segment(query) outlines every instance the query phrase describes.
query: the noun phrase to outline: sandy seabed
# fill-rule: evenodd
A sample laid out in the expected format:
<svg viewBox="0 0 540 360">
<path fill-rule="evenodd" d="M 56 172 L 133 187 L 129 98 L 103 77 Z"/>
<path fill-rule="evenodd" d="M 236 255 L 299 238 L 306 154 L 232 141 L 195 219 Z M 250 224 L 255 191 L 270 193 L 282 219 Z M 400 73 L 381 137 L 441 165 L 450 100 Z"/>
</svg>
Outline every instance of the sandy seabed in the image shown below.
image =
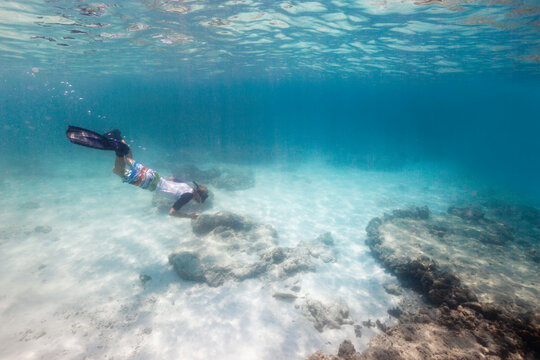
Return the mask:
<svg viewBox="0 0 540 360">
<path fill-rule="evenodd" d="M 0 218 L 0 359 L 210 359 L 285 359 L 304 358 L 317 350 L 335 353 L 343 339 L 350 339 L 357 350 L 366 349 L 371 335 L 382 332 L 375 326 L 361 326 L 369 320 L 391 325 L 396 321 L 386 312 L 404 300 L 402 295 L 391 295 L 384 286 L 397 280 L 372 257 L 366 243 L 366 227 L 371 219 L 393 209 L 427 205 L 434 212 L 443 212 L 452 204 L 487 192 L 456 172 L 426 165 L 389 172 L 337 167 L 315 162 L 298 165 L 274 165 L 250 167 L 255 177 L 254 188 L 234 191 L 209 186 L 213 194 L 212 207 L 204 212 L 210 214 L 225 211 L 246 216 L 256 222 L 274 227 L 279 246 L 291 248 L 330 231 L 334 243 L 335 261 L 317 263 L 315 271 L 301 271 L 288 278 L 255 277 L 241 281 L 229 280 L 218 286 L 181 280 L 167 258 L 180 245 L 202 241 L 192 232 L 191 221 L 169 217 L 152 205 L 152 194 L 123 183 L 111 173 L 111 157 L 87 155 L 65 164 L 65 160 L 39 166 L 29 171 L 25 168 L 7 168 L 1 184 Z M 345 321 L 332 322 L 332 309 L 337 304 L 346 308 Z M 162 163 L 155 169 L 170 176 L 170 164 Z M 321 314 L 313 315 L 306 304 L 320 304 Z M 199 164 L 201 168 L 228 167 L 224 164 Z M 315 326 L 325 316 L 329 326 Z"/>
</svg>

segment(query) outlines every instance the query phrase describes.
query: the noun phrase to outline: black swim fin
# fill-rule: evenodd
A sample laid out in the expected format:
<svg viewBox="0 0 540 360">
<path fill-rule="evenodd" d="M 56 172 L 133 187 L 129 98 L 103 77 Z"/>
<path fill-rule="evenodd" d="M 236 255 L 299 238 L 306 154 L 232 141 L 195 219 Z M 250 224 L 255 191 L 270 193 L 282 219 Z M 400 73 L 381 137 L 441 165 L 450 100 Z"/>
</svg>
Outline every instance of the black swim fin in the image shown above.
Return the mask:
<svg viewBox="0 0 540 360">
<path fill-rule="evenodd" d="M 122 138 L 120 130 L 116 129 L 114 129 L 102 135 L 108 139 L 122 140 Z"/>
<path fill-rule="evenodd" d="M 118 130 L 114 130 L 106 134 L 107 135 L 115 132 L 117 133 L 111 135 L 109 138 L 103 135 L 101 135 L 93 131 L 70 125 L 65 134 L 72 143 L 96 149 L 107 150 L 114 150 L 117 156 L 124 156 L 128 154 L 130 150 L 128 145 L 121 141 L 120 133 Z M 111 136 L 118 135 L 119 140 Z"/>
</svg>

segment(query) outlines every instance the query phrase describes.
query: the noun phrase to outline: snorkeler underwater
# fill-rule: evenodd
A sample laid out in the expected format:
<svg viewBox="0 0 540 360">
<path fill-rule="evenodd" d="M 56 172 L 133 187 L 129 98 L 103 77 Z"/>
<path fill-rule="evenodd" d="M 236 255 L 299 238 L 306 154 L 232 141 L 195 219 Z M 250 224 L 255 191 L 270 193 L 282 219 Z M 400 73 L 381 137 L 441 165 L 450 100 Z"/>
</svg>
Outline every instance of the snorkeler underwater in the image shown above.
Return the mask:
<svg viewBox="0 0 540 360">
<path fill-rule="evenodd" d="M 540 359 L 540 186 L 540 4 L 531 0 L 426 1 L 412 0 L 253 1 L 143 0 L 120 2 L 16 0 L 0 2 L 0 136 L 0 359 L 272 359 L 348 360 L 403 359 Z"/>
<path fill-rule="evenodd" d="M 192 200 L 202 204 L 208 196 L 208 192 L 207 188 L 198 184 L 194 181 L 192 186 L 174 177 L 163 178 L 156 172 L 133 160 L 133 155 L 131 150 L 127 144 L 123 139 L 120 131 L 116 129 L 101 135 L 90 130 L 69 125 L 66 131 L 66 136 L 72 143 L 91 148 L 106 150 L 114 150 L 116 155 L 113 171 L 115 174 L 122 178 L 122 181 L 150 191 L 155 191 L 157 195 L 175 200 L 169 211 L 170 215 L 178 217 L 196 219 L 199 215 L 196 213 L 187 214 L 180 211 L 182 207 Z"/>
</svg>

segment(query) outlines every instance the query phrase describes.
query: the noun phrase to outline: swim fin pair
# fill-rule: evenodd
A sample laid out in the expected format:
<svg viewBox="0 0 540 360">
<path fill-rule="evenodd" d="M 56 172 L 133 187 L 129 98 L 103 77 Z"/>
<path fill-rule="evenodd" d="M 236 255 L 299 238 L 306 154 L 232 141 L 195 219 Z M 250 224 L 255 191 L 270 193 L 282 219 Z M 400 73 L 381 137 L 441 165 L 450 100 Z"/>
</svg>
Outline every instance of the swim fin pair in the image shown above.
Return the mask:
<svg viewBox="0 0 540 360">
<path fill-rule="evenodd" d="M 130 150 L 129 146 L 123 141 L 119 130 L 114 130 L 102 135 L 90 130 L 70 125 L 65 133 L 67 137 L 72 143 L 96 149 L 107 150 L 114 150 L 117 156 L 124 156 L 128 154 Z"/>
</svg>

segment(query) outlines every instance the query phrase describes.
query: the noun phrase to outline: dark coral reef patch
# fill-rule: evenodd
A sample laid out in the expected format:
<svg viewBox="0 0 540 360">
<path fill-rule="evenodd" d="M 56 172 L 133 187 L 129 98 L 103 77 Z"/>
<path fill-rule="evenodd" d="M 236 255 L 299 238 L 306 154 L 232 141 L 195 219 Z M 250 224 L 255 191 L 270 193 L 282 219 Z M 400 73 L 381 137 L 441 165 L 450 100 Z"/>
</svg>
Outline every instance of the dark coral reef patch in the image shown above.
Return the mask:
<svg viewBox="0 0 540 360">
<path fill-rule="evenodd" d="M 367 243 L 373 255 L 407 287 L 412 288 L 425 298 L 426 304 L 415 313 L 397 312 L 399 323 L 371 339 L 369 348 L 361 353 L 356 352 L 352 344 L 346 341 L 341 344 L 337 355 L 327 355 L 320 351 L 310 356 L 310 360 L 382 359 L 540 359 L 540 280 L 537 255 L 540 251 L 540 211 L 531 207 L 519 206 L 497 201 L 487 201 L 471 207 L 450 207 L 446 213 L 433 215 L 427 207 L 394 211 L 381 217 L 372 219 L 367 227 Z"/>
</svg>

